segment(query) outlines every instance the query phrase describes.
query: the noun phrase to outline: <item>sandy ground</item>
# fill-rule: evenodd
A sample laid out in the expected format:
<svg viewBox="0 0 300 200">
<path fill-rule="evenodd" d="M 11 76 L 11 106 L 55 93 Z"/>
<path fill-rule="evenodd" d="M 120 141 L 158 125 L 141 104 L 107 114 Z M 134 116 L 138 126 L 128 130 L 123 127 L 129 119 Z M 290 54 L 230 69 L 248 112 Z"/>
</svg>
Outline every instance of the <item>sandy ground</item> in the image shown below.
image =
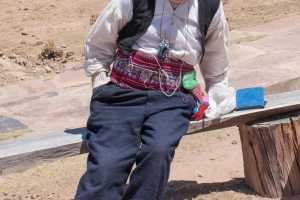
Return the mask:
<svg viewBox="0 0 300 200">
<path fill-rule="evenodd" d="M 59 130 L 83 126 L 88 112 L 88 101 L 90 93 L 89 81 L 85 78 L 80 70 L 82 58 L 82 46 L 85 35 L 90 26 L 90 17 L 98 12 L 104 5 L 105 1 L 88 0 L 76 1 L 67 0 L 59 1 L 48 0 L 42 1 L 37 0 L 27 1 L 23 0 L 15 1 L 0 0 L 0 30 L 0 52 L 0 84 L 6 87 L 0 88 L 0 115 L 7 115 L 18 119 L 29 126 L 34 132 L 39 131 Z M 300 0 L 227 0 L 225 6 L 233 37 L 232 51 L 233 63 L 231 81 L 235 87 L 241 87 L 260 84 L 267 85 L 299 76 L 300 72 L 299 65 L 300 46 L 298 37 L 300 24 L 300 18 L 295 16 L 300 10 Z M 167 200 L 263 200 L 257 196 L 244 184 L 241 148 L 237 128 L 232 128 L 212 132 L 185 137 L 177 151 L 176 157 L 173 163 L 171 178 L 167 195 Z M 79 178 L 84 171 L 86 154 L 41 165 L 24 172 L 0 176 L 0 200 L 22 200 L 27 199 L 54 200 L 68 200 L 72 199 Z M 63 51 L 63 55 L 58 57 L 54 60 L 43 59 L 39 57 L 49 41 L 54 41 L 56 51 Z M 44 79 L 32 80 L 39 77 Z M 288 16 L 281 20 L 276 20 Z"/>
<path fill-rule="evenodd" d="M 44 77 L 48 78 L 54 75 L 65 71 L 77 69 L 82 67 L 82 50 L 84 39 L 90 27 L 90 21 L 105 5 L 108 0 L 85 0 L 79 1 L 65 0 L 59 1 L 47 0 L 43 1 L 37 0 L 28 1 L 24 0 L 12 1 L 4 0 L 0 0 L 0 42 L 0 86 L 36 78 Z M 264 23 L 276 19 L 297 14 L 300 9 L 300 5 L 299 0 L 224 0 L 225 7 L 231 29 L 235 30 L 242 28 Z M 60 52 L 62 53 L 50 59 L 42 56 L 45 51 L 49 50 L 49 42 L 51 43 L 50 52 Z"/>
</svg>

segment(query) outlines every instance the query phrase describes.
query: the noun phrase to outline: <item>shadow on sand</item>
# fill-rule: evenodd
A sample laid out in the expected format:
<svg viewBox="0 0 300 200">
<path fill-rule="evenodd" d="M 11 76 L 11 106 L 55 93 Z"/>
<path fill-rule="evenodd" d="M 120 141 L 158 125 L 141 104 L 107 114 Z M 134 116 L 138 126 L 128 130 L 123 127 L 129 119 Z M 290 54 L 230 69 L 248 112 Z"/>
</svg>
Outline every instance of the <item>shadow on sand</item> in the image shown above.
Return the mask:
<svg viewBox="0 0 300 200">
<path fill-rule="evenodd" d="M 208 194 L 214 192 L 234 191 L 237 192 L 251 195 L 255 195 L 255 193 L 245 184 L 244 179 L 238 178 L 226 182 L 210 183 L 198 183 L 195 181 L 172 181 L 169 183 L 167 192 L 166 196 L 166 200 L 192 200 L 196 197 L 200 195 Z"/>
<path fill-rule="evenodd" d="M 242 193 L 248 195 L 257 195 L 256 193 L 247 186 L 244 179 L 240 178 L 236 178 L 229 181 L 224 182 L 210 183 L 198 183 L 195 181 L 172 181 L 169 183 L 167 191 L 165 200 L 195 200 L 196 197 L 203 195 L 209 194 L 215 192 L 220 192 L 233 191 L 238 193 Z M 298 200 L 300 199 L 300 195 L 296 195 L 292 197 L 286 197 L 274 199 L 275 200 Z"/>
</svg>

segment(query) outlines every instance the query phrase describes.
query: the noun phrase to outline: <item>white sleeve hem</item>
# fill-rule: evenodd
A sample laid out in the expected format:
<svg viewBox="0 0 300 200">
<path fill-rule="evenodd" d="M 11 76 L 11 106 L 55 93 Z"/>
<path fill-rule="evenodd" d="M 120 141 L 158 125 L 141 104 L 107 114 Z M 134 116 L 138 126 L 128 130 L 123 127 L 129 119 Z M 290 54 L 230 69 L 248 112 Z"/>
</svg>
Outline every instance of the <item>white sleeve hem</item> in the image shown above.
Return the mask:
<svg viewBox="0 0 300 200">
<path fill-rule="evenodd" d="M 107 72 L 106 71 L 102 71 L 98 73 L 93 75 L 91 78 L 92 80 L 92 87 L 93 89 L 100 86 L 107 84 L 111 80 Z"/>
</svg>

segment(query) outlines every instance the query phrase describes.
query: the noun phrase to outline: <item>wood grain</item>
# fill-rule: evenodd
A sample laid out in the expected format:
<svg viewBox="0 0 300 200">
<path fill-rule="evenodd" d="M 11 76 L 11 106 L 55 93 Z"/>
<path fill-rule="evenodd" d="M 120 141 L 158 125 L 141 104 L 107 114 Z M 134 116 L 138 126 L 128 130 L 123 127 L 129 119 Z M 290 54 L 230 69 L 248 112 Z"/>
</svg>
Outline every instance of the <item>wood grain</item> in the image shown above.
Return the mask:
<svg viewBox="0 0 300 200">
<path fill-rule="evenodd" d="M 0 143 L 0 171 L 3 173 L 7 173 L 25 170 L 33 166 L 46 161 L 50 161 L 59 158 L 67 157 L 83 153 L 82 146 L 82 136 L 62 133 L 49 133 L 51 134 L 37 136 L 33 136 L 25 138 L 3 142 Z"/>
<path fill-rule="evenodd" d="M 244 163 L 244 168 L 246 183 L 258 193 L 259 195 L 271 198 L 279 198 L 295 196 L 300 194 L 300 154 L 299 150 L 300 146 L 300 113 L 296 112 L 278 117 L 239 126 L 241 139 Z"/>
</svg>

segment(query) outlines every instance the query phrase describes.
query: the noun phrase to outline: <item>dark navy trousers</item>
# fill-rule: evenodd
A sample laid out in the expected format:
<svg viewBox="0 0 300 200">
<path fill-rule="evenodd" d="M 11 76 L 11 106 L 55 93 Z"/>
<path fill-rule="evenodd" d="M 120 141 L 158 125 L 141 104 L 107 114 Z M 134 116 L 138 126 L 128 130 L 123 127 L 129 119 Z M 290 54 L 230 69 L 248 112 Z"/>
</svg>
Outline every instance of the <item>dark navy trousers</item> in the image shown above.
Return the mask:
<svg viewBox="0 0 300 200">
<path fill-rule="evenodd" d="M 153 90 L 141 90 L 121 88 L 113 83 L 109 83 L 94 89 L 92 97 L 90 107 L 91 112 L 87 124 L 88 131 L 86 140 L 89 153 L 87 163 L 87 170 L 80 180 L 76 195 L 75 200 L 162 200 L 167 184 L 170 170 L 170 166 L 175 150 L 178 145 L 180 140 L 187 130 L 194 103 L 192 95 L 182 92 L 178 92 L 171 97 L 167 97 L 159 91 Z M 129 176 L 130 174 L 129 186 L 125 187 Z M 136 167 L 131 171 L 135 163 Z"/>
</svg>

